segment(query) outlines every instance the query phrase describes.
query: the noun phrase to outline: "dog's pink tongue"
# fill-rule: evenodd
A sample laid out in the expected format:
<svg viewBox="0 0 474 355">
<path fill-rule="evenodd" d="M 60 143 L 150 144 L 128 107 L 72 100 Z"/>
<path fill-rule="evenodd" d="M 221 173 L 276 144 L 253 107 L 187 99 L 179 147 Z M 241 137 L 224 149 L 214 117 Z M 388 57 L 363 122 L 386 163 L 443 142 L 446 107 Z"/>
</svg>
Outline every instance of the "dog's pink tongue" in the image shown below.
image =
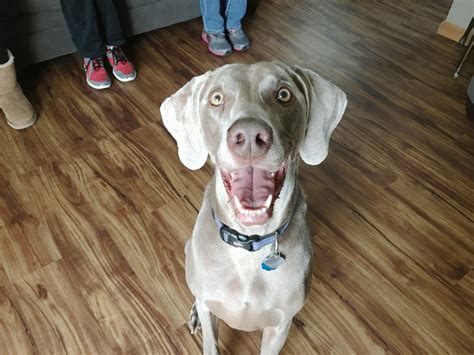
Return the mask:
<svg viewBox="0 0 474 355">
<path fill-rule="evenodd" d="M 275 181 L 270 172 L 263 169 L 251 167 L 247 167 L 233 172 L 233 177 L 231 187 L 231 194 L 232 196 L 236 195 L 244 207 L 251 208 L 259 208 L 263 207 L 266 200 L 270 194 L 274 194 L 275 190 Z"/>
</svg>

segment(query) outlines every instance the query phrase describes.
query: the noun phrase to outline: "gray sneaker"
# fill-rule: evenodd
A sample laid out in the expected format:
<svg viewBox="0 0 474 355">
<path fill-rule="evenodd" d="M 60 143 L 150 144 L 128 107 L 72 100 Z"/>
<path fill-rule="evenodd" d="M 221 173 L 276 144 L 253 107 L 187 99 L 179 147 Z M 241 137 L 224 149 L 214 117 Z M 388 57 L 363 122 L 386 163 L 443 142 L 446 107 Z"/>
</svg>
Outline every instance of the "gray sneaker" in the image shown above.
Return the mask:
<svg viewBox="0 0 474 355">
<path fill-rule="evenodd" d="M 229 39 L 231 43 L 234 50 L 239 51 L 244 51 L 249 49 L 250 45 L 249 39 L 248 39 L 243 30 L 236 30 L 232 29 L 228 31 L 228 33 Z"/>
<path fill-rule="evenodd" d="M 230 54 L 232 50 L 231 46 L 227 40 L 224 33 L 218 34 L 202 32 L 202 40 L 208 44 L 208 50 L 213 54 L 217 56 L 226 56 Z"/>
</svg>

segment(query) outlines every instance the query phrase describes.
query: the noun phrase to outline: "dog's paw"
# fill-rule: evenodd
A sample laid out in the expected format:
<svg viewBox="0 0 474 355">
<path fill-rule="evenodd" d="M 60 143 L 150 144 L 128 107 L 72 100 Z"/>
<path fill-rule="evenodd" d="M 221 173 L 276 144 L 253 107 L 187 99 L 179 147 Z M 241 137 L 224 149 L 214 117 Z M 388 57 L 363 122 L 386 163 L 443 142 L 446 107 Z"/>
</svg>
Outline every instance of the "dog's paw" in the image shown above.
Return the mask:
<svg viewBox="0 0 474 355">
<path fill-rule="evenodd" d="M 201 328 L 201 324 L 199 318 L 196 306 L 196 303 L 194 303 L 191 310 L 188 321 L 188 326 L 190 330 L 191 334 L 195 335 Z"/>
</svg>

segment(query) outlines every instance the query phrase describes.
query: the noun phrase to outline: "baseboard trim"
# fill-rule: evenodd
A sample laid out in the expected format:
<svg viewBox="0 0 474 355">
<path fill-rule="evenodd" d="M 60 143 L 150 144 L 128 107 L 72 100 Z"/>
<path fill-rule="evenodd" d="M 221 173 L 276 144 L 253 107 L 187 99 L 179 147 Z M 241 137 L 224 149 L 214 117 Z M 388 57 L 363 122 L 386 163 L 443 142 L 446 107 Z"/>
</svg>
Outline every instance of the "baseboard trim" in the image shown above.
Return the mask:
<svg viewBox="0 0 474 355">
<path fill-rule="evenodd" d="M 461 38 L 464 33 L 466 29 L 459 26 L 446 20 L 445 20 L 439 25 L 437 33 L 439 33 L 438 34 L 448 38 L 457 42 Z"/>
</svg>

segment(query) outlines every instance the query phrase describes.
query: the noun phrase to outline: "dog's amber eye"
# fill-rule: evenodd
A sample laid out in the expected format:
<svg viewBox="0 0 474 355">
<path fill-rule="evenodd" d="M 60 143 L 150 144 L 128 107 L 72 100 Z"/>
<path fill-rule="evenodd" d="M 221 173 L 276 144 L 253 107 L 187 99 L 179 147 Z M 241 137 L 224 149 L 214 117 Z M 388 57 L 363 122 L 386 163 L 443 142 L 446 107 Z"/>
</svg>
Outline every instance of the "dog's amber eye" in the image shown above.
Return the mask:
<svg viewBox="0 0 474 355">
<path fill-rule="evenodd" d="M 281 103 L 289 103 L 292 97 L 291 91 L 287 88 L 285 87 L 281 87 L 283 88 L 280 88 L 277 94 L 277 100 Z"/>
<path fill-rule="evenodd" d="M 209 100 L 212 105 L 215 106 L 220 106 L 224 101 L 224 96 L 222 93 L 218 92 L 213 92 L 215 93 L 212 93 Z"/>
</svg>

